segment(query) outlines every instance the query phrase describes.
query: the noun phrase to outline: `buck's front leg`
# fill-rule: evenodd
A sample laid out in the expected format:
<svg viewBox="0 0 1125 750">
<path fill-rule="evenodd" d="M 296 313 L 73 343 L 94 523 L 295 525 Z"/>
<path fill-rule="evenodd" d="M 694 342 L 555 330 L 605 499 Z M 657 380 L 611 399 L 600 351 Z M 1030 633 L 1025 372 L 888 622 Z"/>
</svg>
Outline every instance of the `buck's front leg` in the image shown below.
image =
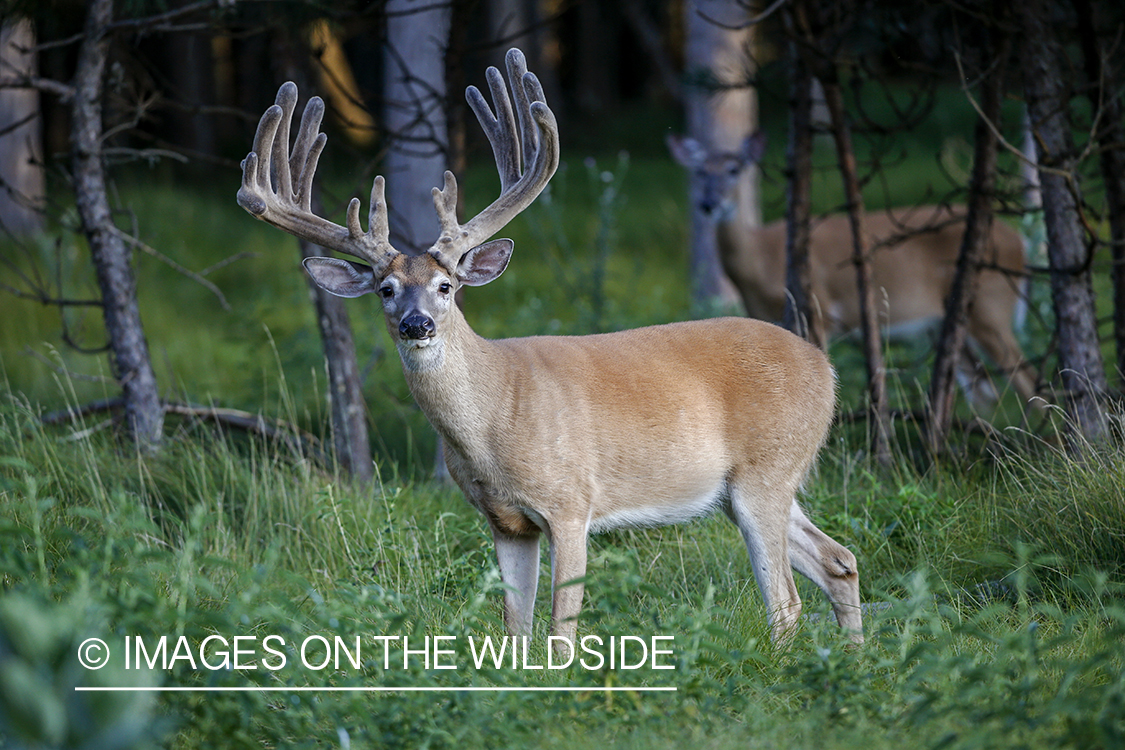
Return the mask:
<svg viewBox="0 0 1125 750">
<path fill-rule="evenodd" d="M 532 636 L 533 612 L 539 572 L 540 534 L 538 530 L 522 535 L 506 534 L 493 526 L 492 531 L 501 578 L 507 588 L 505 592 L 504 615 L 506 628 L 511 635 Z"/>
<path fill-rule="evenodd" d="M 555 645 L 560 656 L 566 656 L 573 652 L 577 630 L 577 618 L 581 611 L 584 587 L 581 582 L 573 583 L 585 577 L 587 562 L 587 528 L 584 521 L 552 523 L 550 530 L 550 544 L 552 571 L 553 604 L 552 609 L 552 634 L 566 639 L 569 643 L 569 650 L 565 646 Z"/>
</svg>

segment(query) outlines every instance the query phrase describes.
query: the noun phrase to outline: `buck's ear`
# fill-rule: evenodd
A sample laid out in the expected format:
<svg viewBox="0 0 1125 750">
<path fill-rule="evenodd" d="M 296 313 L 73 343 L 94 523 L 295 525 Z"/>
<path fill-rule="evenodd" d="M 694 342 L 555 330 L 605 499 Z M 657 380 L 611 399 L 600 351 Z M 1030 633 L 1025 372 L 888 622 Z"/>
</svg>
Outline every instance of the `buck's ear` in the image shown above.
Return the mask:
<svg viewBox="0 0 1125 750">
<path fill-rule="evenodd" d="M 307 257 L 303 262 L 304 267 L 316 284 L 333 295 L 349 298 L 353 298 L 375 291 L 375 279 L 373 269 L 366 265 L 329 257 Z"/>
<path fill-rule="evenodd" d="M 500 276 L 508 264 L 514 249 L 514 243 L 509 239 L 497 239 L 470 249 L 461 259 L 456 270 L 456 274 L 460 283 L 469 286 L 479 286 L 489 283 Z"/>
</svg>

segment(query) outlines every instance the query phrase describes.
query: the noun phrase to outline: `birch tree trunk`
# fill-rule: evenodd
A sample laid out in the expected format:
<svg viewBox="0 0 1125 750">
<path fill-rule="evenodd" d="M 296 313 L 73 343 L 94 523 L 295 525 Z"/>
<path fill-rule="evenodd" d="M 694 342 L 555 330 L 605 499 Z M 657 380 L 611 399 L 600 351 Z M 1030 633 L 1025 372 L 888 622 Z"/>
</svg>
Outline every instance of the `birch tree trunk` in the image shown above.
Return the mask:
<svg viewBox="0 0 1125 750">
<path fill-rule="evenodd" d="M 686 32 L 685 68 L 689 78 L 713 77 L 718 83 L 735 86 L 711 92 L 698 85 L 686 87 L 684 94 L 688 133 L 709 151 L 738 152 L 748 134 L 757 127 L 757 96 L 745 79 L 753 64 L 749 54 L 753 40 L 754 27 L 744 25 L 748 18 L 745 7 L 720 0 L 687 0 L 684 4 Z M 693 177 L 690 187 L 691 221 L 691 255 L 690 268 L 696 304 L 706 306 L 717 300 L 723 304 L 737 305 L 738 293 L 723 271 L 716 242 L 714 223 L 697 209 L 703 188 L 700 179 Z M 738 190 L 737 223 L 749 227 L 761 226 L 757 166 L 751 166 L 745 172 Z M 714 18 L 732 26 L 742 24 L 744 28 L 733 30 L 716 25 L 707 18 Z"/>
<path fill-rule="evenodd" d="M 109 50 L 108 26 L 112 20 L 113 0 L 89 0 L 84 38 L 79 47 L 71 108 L 72 126 L 71 143 L 74 187 L 78 212 L 91 252 L 103 304 L 103 316 L 110 347 L 114 375 L 123 391 L 127 429 L 142 452 L 153 452 L 162 441 L 163 411 L 139 312 L 131 250 L 114 226 L 107 194 L 102 147 L 103 130 L 102 117 L 103 78 Z"/>
<path fill-rule="evenodd" d="M 430 190 L 443 184 L 444 172 L 450 165 L 450 130 L 447 119 L 446 82 L 446 49 L 450 39 L 452 11 L 449 5 L 421 0 L 389 0 L 386 6 L 387 22 L 387 39 L 384 57 L 384 125 L 392 140 L 385 162 L 387 183 L 394 196 L 388 203 L 392 243 L 403 252 L 423 252 L 439 235 L 440 228 Z M 434 473 L 436 478 L 447 481 L 449 477 L 445 464 L 443 448 L 439 437 L 436 451 Z"/>
<path fill-rule="evenodd" d="M 0 88 L 0 230 L 19 236 L 34 234 L 42 229 L 43 219 L 41 212 L 45 195 L 45 186 L 39 112 L 39 92 L 33 89 Z M 16 76 L 34 76 L 36 72 L 35 33 L 31 21 L 26 19 L 9 19 L 0 26 L 0 74 Z"/>
<path fill-rule="evenodd" d="M 385 51 L 385 85 L 384 126 L 392 140 L 385 162 L 387 185 L 395 199 L 388 201 L 392 244 L 405 252 L 425 250 L 437 237 L 440 229 L 431 194 L 432 187 L 441 187 L 448 162 L 448 133 L 446 109 L 445 54 L 450 32 L 450 10 L 448 5 L 420 0 L 390 0 L 387 4 L 387 41 Z"/>
<path fill-rule="evenodd" d="M 1041 189 L 1048 245 L 1048 254 L 1064 404 L 1070 433 L 1090 441 L 1101 440 L 1108 428 L 1103 403 L 1107 382 L 1100 351 L 1090 265 L 1091 253 L 1080 216 L 1080 190 L 1069 111 L 1068 90 L 1060 62 L 1062 51 L 1050 25 L 1051 4 L 1043 0 L 1031 0 L 1020 10 L 1024 50 L 1022 65 L 1030 124 L 1037 143 Z"/>
</svg>

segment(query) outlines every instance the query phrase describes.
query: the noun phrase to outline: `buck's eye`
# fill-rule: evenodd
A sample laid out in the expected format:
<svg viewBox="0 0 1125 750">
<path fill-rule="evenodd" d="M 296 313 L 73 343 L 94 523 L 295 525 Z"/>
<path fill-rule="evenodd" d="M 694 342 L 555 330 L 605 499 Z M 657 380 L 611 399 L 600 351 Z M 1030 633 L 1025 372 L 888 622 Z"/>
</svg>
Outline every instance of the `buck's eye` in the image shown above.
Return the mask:
<svg viewBox="0 0 1125 750">
<path fill-rule="evenodd" d="M 392 286 L 388 285 L 385 285 L 379 288 L 379 293 L 382 298 L 387 300 L 391 299 L 394 295 L 394 290 Z"/>
<path fill-rule="evenodd" d="M 444 282 L 440 284 L 438 289 L 441 294 L 449 294 L 452 288 L 450 283 Z"/>
</svg>

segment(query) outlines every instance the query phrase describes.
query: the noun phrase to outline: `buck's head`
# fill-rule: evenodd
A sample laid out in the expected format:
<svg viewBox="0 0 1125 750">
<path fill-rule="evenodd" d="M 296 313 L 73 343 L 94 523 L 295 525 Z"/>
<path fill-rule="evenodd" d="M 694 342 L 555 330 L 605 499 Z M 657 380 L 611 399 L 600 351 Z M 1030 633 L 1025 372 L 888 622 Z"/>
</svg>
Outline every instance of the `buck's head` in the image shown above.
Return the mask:
<svg viewBox="0 0 1125 750">
<path fill-rule="evenodd" d="M 473 85 L 467 88 L 466 97 L 490 141 L 501 181 L 501 195 L 479 214 L 462 225 L 457 219 L 457 182 L 447 170 L 443 187 L 432 190 L 441 229 L 439 238 L 427 252 L 416 255 L 403 254 L 390 245 L 384 179 L 376 176 L 372 187 L 367 232 L 361 230 L 359 198 L 353 198 L 348 207 L 345 227 L 326 220 L 311 212 L 311 183 L 327 137 L 318 131 L 324 112 L 323 102 L 315 96 L 306 106 L 290 157 L 289 131 L 297 97 L 296 85 L 286 82 L 279 91 L 276 102 L 261 118 L 252 151 L 243 162 L 243 182 L 237 200 L 248 212 L 284 230 L 322 246 L 361 259 L 364 263 L 325 257 L 308 257 L 303 264 L 314 281 L 328 292 L 347 298 L 376 292 L 382 300 L 389 331 L 403 353 L 425 349 L 441 341 L 451 319 L 456 316 L 454 295 L 461 286 L 478 286 L 496 279 L 506 267 L 514 246 L 509 239 L 487 241 L 533 201 L 545 187 L 558 166 L 559 146 L 556 118 L 546 104 L 539 80 L 527 70 L 523 52 L 512 48 L 506 58 L 512 98 L 499 71 L 491 67 L 485 72 L 496 113 Z"/>
<path fill-rule="evenodd" d="M 426 348 L 438 342 L 448 329 L 456 305 L 455 294 L 463 286 L 480 286 L 498 278 L 506 267 L 513 249 L 511 240 L 499 239 L 471 248 L 453 263 L 451 256 L 437 254 L 434 249 L 419 255 L 409 255 L 393 251 L 379 267 L 329 257 L 308 257 L 303 264 L 311 278 L 326 291 L 341 297 L 355 297 L 374 292 L 381 299 L 388 331 L 401 351 Z"/>
<path fill-rule="evenodd" d="M 759 162 L 764 152 L 766 139 L 762 132 L 758 131 L 747 136 L 739 150 L 733 152 L 708 150 L 702 143 L 692 137 L 671 135 L 667 136 L 667 144 L 674 160 L 691 171 L 699 186 L 695 207 L 704 215 L 714 219 L 722 219 L 731 214 L 736 206 L 735 189 L 744 171 L 750 166 Z"/>
</svg>

